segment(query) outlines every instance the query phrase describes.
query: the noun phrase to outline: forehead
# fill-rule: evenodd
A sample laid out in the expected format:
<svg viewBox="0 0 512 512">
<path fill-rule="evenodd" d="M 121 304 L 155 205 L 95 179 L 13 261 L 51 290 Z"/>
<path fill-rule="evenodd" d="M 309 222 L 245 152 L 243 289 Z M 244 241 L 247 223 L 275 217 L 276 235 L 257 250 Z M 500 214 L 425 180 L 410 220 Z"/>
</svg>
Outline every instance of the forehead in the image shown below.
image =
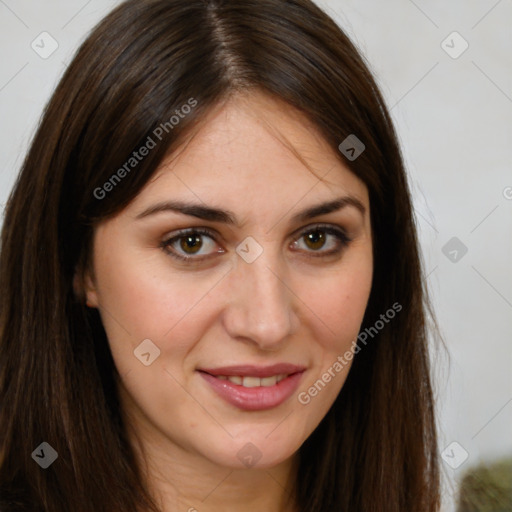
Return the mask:
<svg viewBox="0 0 512 512">
<path fill-rule="evenodd" d="M 208 203 L 229 202 L 233 210 L 244 210 L 249 206 L 267 210 L 292 206 L 293 200 L 297 201 L 302 197 L 327 199 L 342 194 L 354 195 L 365 205 L 368 200 L 366 186 L 343 162 L 339 155 L 332 149 L 312 123 L 302 114 L 288 105 L 262 93 L 252 93 L 233 97 L 210 112 L 195 132 L 180 149 L 163 161 L 153 177 L 135 200 L 135 207 L 149 199 L 166 200 L 170 194 L 174 197 L 199 200 Z"/>
</svg>

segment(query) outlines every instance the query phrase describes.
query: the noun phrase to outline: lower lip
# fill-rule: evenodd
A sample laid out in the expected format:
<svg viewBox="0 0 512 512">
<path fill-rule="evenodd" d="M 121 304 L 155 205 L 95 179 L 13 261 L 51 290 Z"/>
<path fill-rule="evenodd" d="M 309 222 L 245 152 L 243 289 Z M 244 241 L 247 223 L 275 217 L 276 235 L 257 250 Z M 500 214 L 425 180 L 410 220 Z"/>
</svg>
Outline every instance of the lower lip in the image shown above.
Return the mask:
<svg viewBox="0 0 512 512">
<path fill-rule="evenodd" d="M 275 385 L 266 387 L 262 386 L 248 388 L 233 383 L 227 380 L 221 380 L 205 372 L 199 371 L 200 374 L 217 393 L 229 403 L 242 410 L 253 411 L 270 409 L 278 406 L 288 399 L 297 389 L 303 372 L 298 372 L 287 377 Z"/>
</svg>

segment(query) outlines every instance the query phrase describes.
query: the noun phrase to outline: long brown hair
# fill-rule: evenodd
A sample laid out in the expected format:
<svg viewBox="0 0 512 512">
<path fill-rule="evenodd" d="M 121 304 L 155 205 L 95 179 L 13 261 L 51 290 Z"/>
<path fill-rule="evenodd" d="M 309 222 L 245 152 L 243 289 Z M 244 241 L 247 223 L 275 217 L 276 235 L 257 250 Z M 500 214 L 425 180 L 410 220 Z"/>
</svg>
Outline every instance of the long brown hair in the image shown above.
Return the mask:
<svg viewBox="0 0 512 512">
<path fill-rule="evenodd" d="M 427 300 L 408 185 L 394 129 L 383 100 L 363 58 L 336 23 L 309 0 L 130 0 L 120 5 L 95 28 L 78 51 L 49 102 L 6 207 L 1 241 L 0 268 L 0 502 L 1 511 L 103 512 L 139 510 L 156 511 L 127 437 L 119 409 L 115 368 L 99 315 L 73 291 L 73 277 L 88 265 L 94 226 L 121 211 L 141 190 L 160 163 L 215 105 L 241 90 L 261 90 L 301 111 L 315 124 L 342 161 L 365 183 L 369 191 L 374 253 L 374 281 L 362 328 L 369 329 L 396 302 L 404 308 L 355 355 L 352 369 L 333 407 L 301 448 L 295 493 L 301 511 L 433 512 L 439 508 L 439 474 L 426 327 Z M 197 104 L 175 127 L 168 123 L 154 149 L 101 198 L 98 191 L 140 146 L 193 97 Z M 46 470 L 34 462 L 31 453 L 44 441 L 58 452 L 58 459 Z M 366 150 L 351 162 L 337 148 L 351 133 L 363 142 Z"/>
</svg>

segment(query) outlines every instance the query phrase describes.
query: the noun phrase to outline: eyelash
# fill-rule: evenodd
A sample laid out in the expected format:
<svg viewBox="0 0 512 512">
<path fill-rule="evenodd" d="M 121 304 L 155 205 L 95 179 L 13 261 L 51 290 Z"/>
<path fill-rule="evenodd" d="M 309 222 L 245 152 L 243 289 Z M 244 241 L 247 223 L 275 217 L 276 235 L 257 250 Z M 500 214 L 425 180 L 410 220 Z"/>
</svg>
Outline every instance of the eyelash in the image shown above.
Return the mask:
<svg viewBox="0 0 512 512">
<path fill-rule="evenodd" d="M 294 242 L 301 240 L 307 234 L 319 231 L 337 238 L 340 246 L 333 250 L 327 251 L 312 251 L 307 257 L 317 258 L 330 256 L 341 253 L 352 241 L 343 229 L 335 227 L 331 225 L 326 225 L 318 224 L 303 230 L 298 237 L 294 239 Z M 209 237 L 215 241 L 215 232 L 205 228 L 191 228 L 189 229 L 179 230 L 175 235 L 163 241 L 160 246 L 167 254 L 175 259 L 187 262 L 200 262 L 211 257 L 212 255 L 202 256 L 204 257 L 184 256 L 169 249 L 173 244 L 186 236 L 193 235 L 200 235 Z M 220 252 L 212 253 L 219 254 Z"/>
</svg>

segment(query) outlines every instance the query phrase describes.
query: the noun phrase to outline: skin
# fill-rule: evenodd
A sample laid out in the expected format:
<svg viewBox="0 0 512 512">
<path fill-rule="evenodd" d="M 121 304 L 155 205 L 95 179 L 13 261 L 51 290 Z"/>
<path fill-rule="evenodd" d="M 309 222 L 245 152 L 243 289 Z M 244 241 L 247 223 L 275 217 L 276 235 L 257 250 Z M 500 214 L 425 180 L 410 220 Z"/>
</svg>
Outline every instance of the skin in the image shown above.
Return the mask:
<svg viewBox="0 0 512 512">
<path fill-rule="evenodd" d="M 344 383 L 350 364 L 341 371 L 305 406 L 297 397 L 319 379 L 351 345 L 358 334 L 370 292 L 373 267 L 369 200 L 366 185 L 355 176 L 306 119 L 290 107 L 260 93 L 235 96 L 211 112 L 180 152 L 165 160 L 142 191 L 121 213 L 96 227 L 92 257 L 92 271 L 86 277 L 87 305 L 99 309 L 120 378 L 119 386 L 122 410 L 130 429 L 130 437 L 150 487 L 163 511 L 213 512 L 222 510 L 267 511 L 272 512 L 297 510 L 292 500 L 288 501 L 297 467 L 297 451 L 329 410 Z M 285 361 L 306 367 L 297 391 L 281 405 L 264 411 L 243 411 L 220 398 L 196 370 L 237 364 L 268 365 Z M 183 200 L 232 211 L 240 225 L 234 226 L 167 211 L 137 219 L 139 214 L 160 201 Z M 352 205 L 299 223 L 290 219 L 301 210 L 347 195 L 356 198 L 365 208 L 364 214 Z M 182 229 L 202 227 L 212 229 L 215 239 L 202 235 L 188 254 L 178 238 L 167 250 L 160 245 Z M 352 240 L 345 246 L 334 236 L 321 231 L 325 238 L 312 243 L 309 239 L 319 222 L 343 229 Z M 147 338 L 159 348 L 160 356 L 147 367 L 134 356 L 134 349 Z M 249 235 L 264 249 L 253 263 L 246 263 L 235 250 Z M 238 459 L 237 452 L 251 442 L 262 456 L 256 465 L 248 468 Z M 169 253 L 173 251 L 182 255 L 205 259 L 201 262 L 175 260 Z M 339 247 L 337 255 L 324 254 Z"/>
</svg>

